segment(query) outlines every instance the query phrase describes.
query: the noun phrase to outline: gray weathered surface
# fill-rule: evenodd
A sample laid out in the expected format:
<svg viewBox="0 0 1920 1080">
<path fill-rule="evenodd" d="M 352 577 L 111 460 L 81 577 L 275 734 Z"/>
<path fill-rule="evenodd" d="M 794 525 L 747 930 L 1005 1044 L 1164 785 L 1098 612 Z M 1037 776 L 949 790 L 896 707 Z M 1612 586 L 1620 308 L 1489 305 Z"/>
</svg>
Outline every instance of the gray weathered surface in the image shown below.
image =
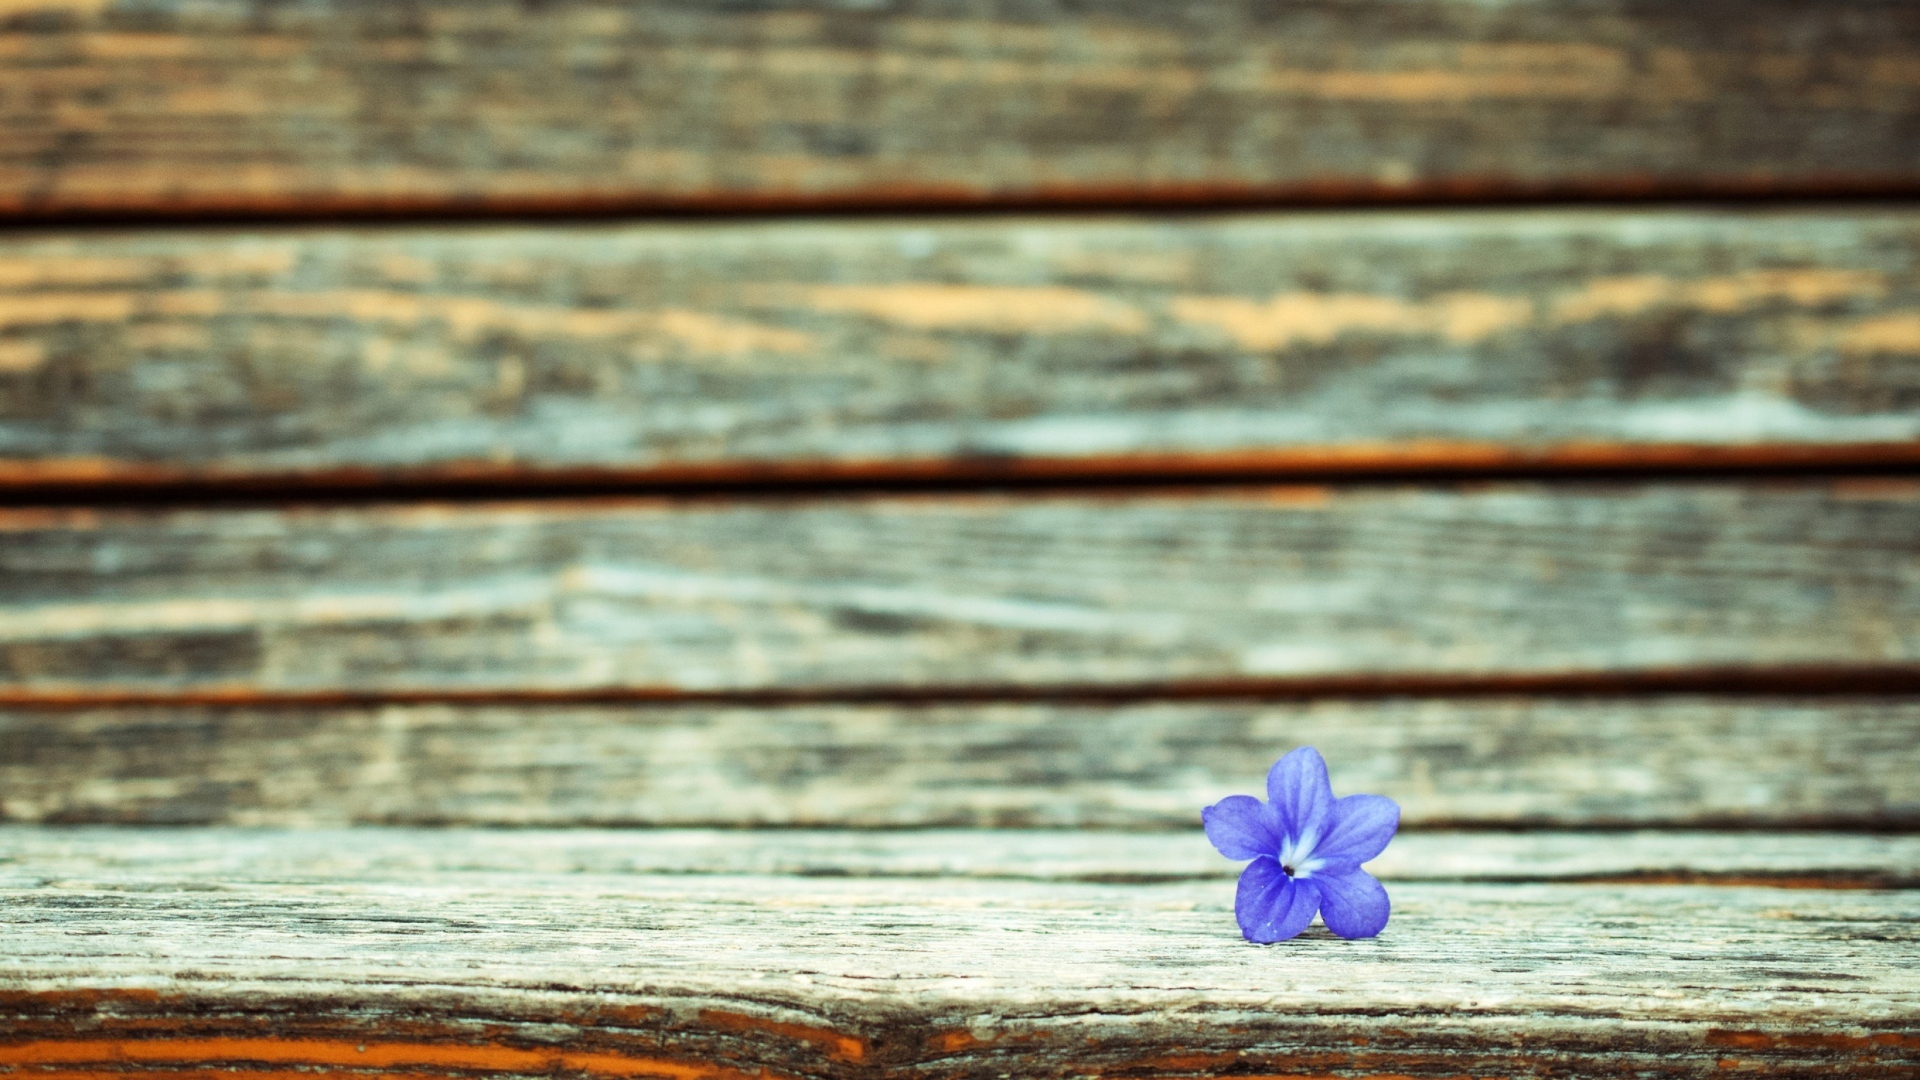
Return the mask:
<svg viewBox="0 0 1920 1080">
<path fill-rule="evenodd" d="M 1920 459 L 1920 216 L 1909 212 L 1717 213 L 1693 211 L 1290 215 L 1171 220 L 1025 219 L 580 228 L 27 235 L 0 244 L 0 483 L 350 474 L 353 469 L 464 477 L 575 469 L 658 477 L 875 470 L 982 473 L 1036 469 L 1208 468 L 1475 467 L 1538 460 L 1625 465 L 1709 451 L 1759 460 L 1848 446 Z"/>
<path fill-rule="evenodd" d="M 0 510 L 0 821 L 0 870 L 0 1072 L 9 1080 L 303 1080 L 320 1074 L 468 1080 L 1186 1080 L 1292 1076 L 1920 1076 L 1920 703 L 1900 696 L 1168 701 L 1190 690 L 1631 686 L 1640 675 L 1809 688 L 1867 668 L 1920 674 L 1920 484 L 1899 481 L 1220 490 L 958 497 L 565 502 L 211 511 Z M 0 238 L 0 486 L 601 482 L 1198 473 L 1920 461 L 1920 214 L 1858 207 L 1837 212 L 1469 213 L 26 234 Z M 1400 0 L 1000 2 L 0 0 L 0 217 L 1014 204 L 1920 190 L 1920 6 L 1875 0 Z M 1339 790 L 1393 794 L 1414 826 L 1377 862 L 1397 909 L 1381 939 L 1246 946 L 1231 921 L 1233 865 L 1208 850 L 1193 815 L 1303 742 L 1328 751 Z M 808 826 L 638 830 L 58 828 L 51 822 Z M 1108 690 L 1162 699 L 1129 706 L 934 703 L 941 695 Z M 740 690 L 760 707 L 630 699 Z M 1074 830 L 842 830 L 833 827 L 1065 825 Z M 878 693 L 927 704 L 767 704 Z"/>
<path fill-rule="evenodd" d="M 1920 485 L 1886 480 L 1765 485 L 1497 486 L 1453 490 L 1284 488 L 1032 498 L 972 496 L 806 501 L 620 501 L 247 512 L 34 510 L 0 512 L 0 669 L 17 700 L 122 693 L 362 692 L 621 688 L 655 690 L 1124 685 L 1190 680 L 1672 671 L 1705 666 L 1912 665 L 1920 652 Z"/>
<path fill-rule="evenodd" d="M 1217 854 L 1196 826 L 1174 832 L 1092 830 L 572 829 L 361 828 L 341 829 L 156 828 L 0 826 L 0 855 L 38 876 L 128 886 L 155 879 L 214 887 L 240 880 L 322 885 L 397 884 L 436 874 L 642 875 L 673 874 L 883 878 L 962 878 L 1134 884 L 1236 878 L 1242 866 Z M 1804 886 L 1920 888 L 1920 835 L 1769 830 L 1754 831 L 1640 830 L 1601 833 L 1540 830 L 1522 832 L 1402 831 L 1368 869 L 1384 880 L 1434 882 L 1727 881 Z"/>
<path fill-rule="evenodd" d="M 1077 7 L 937 0 L 882 4 L 569 1 L 532 7 L 496 0 L 187 3 L 183 0 L 9 0 L 0 15 L 0 210 L 284 210 L 942 200 L 1354 195 L 1766 190 L 1910 184 L 1920 169 L 1920 14 L 1900 3 L 1724 0 L 1650 4 L 1624 0 L 1316 0 L 1278 5 L 1241 0 L 1176 4 L 1114 0 Z"/>
<path fill-rule="evenodd" d="M 415 866 L 327 880 L 286 879 L 280 859 L 230 860 L 215 877 L 167 866 L 154 849 L 165 837 L 144 832 L 122 835 L 145 868 L 83 867 L 26 853 L 0 866 L 0 980 L 9 1020 L 0 1061 L 102 1075 L 167 1066 L 285 1070 L 304 1065 L 530 1074 L 730 1076 L 765 1068 L 777 1076 L 1060 1074 L 1085 1070 L 1187 1076 L 1243 1071 L 1527 1075 L 1555 1071 L 1695 1075 L 1731 1058 L 1786 1075 L 1848 1065 L 1863 1075 L 1908 1075 L 1920 1050 L 1912 893 L 1677 886 L 1395 884 L 1395 921 L 1373 942 L 1346 943 L 1320 933 L 1265 949 L 1238 940 L 1227 880 L 1155 885 L 434 870 Z M 441 836 L 413 833 L 418 851 L 432 852 Z"/>
<path fill-rule="evenodd" d="M 1920 826 L 1920 705 L 1909 698 L 1806 699 L 1700 698 L 1466 699 L 1265 703 L 1213 702 L 1101 705 L 830 705 L 772 708 L 666 705 L 476 707 L 439 705 L 320 708 L 140 708 L 0 712 L 0 820 L 78 823 L 652 825 L 1190 827 L 1198 807 L 1254 785 L 1267 764 L 1295 745 L 1315 745 L 1330 759 L 1339 790 L 1376 792 L 1396 798 L 1409 825 Z"/>
</svg>

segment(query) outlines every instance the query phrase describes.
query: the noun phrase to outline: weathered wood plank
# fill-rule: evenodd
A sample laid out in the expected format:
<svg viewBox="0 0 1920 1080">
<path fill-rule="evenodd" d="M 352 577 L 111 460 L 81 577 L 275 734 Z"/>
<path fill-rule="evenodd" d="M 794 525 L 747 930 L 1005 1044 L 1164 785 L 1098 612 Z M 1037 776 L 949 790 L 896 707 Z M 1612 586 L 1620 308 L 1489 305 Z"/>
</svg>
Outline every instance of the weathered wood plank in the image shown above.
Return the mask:
<svg viewBox="0 0 1920 1080">
<path fill-rule="evenodd" d="M 154 879 L 216 886 L 238 880 L 325 884 L 407 883 L 424 874 L 654 875 L 661 874 L 1004 880 L 1139 884 L 1234 879 L 1242 866 L 1218 855 L 1192 823 L 1179 832 L 1097 830 L 572 829 L 358 828 L 345 829 L 169 828 L 0 826 L 0 854 L 41 877 L 124 887 Z M 1686 882 L 1901 888 L 1920 888 L 1920 835 L 1768 830 L 1732 832 L 1641 830 L 1603 833 L 1552 831 L 1403 831 L 1368 869 L 1383 880 L 1441 882 Z"/>
<path fill-rule="evenodd" d="M 1212 680 L 1663 672 L 1710 666 L 1914 665 L 1920 638 L 1920 486 L 1905 480 L 1766 485 L 1486 486 L 1458 490 L 1270 488 L 1034 499 L 981 496 L 754 502 L 647 500 L 246 512 L 25 510 L 0 513 L 0 670 L 13 700 L 87 700 L 88 695 L 617 689 L 655 691 L 1124 686 Z"/>
<path fill-rule="evenodd" d="M 383 476 L 696 478 L 789 475 L 1481 467 L 1537 462 L 1614 465 L 1669 461 L 1920 460 L 1920 214 L 1881 212 L 1290 215 L 1195 219 L 774 224 L 686 227 L 24 236 L 0 240 L 0 483 L 17 485 L 272 477 L 368 482 Z"/>
<path fill-rule="evenodd" d="M 377 1073 L 721 1077 L 993 1076 L 1299 1074 L 1696 1076 L 1735 1066 L 1770 1075 L 1911 1075 L 1920 1054 L 1920 982 L 1915 981 L 1912 893 L 1684 886 L 1394 884 L 1395 918 L 1379 939 L 1351 944 L 1315 932 L 1284 946 L 1260 949 L 1238 939 L 1228 881 L 1126 886 L 1036 882 L 416 870 L 366 881 L 286 879 L 273 858 L 257 873 L 228 867 L 217 882 L 157 865 L 143 875 L 106 868 L 98 877 L 26 858 L 0 865 L 0 987 L 8 991 L 0 1060 L 52 1078 L 214 1070 L 248 1080 L 304 1068 L 367 1068 Z M 130 849 L 159 842 L 140 832 Z"/>
<path fill-rule="evenodd" d="M 350 708 L 170 708 L 0 712 L 0 820 L 58 823 L 632 825 L 1191 827 L 1197 808 L 1244 789 L 1266 764 L 1296 745 L 1315 745 L 1332 761 L 1339 790 L 1377 792 L 1397 799 L 1409 826 L 1920 826 L 1920 704 L 1911 699 L 1677 698 L 1447 699 L 1286 703 L 1199 702 L 1114 705 L 831 705 L 767 708 L 667 705 L 496 707 L 421 705 Z"/>
<path fill-rule="evenodd" d="M 1713 0 L 1680 5 L 1611 0 L 1327 0 L 1281 5 L 1225 0 L 1176 5 L 1114 1 L 1078 8 L 936 0 L 908 5 L 569 2 L 532 8 L 502 1 L 433 0 L 405 7 L 341 0 L 305 4 L 12 0 L 0 19 L 0 209 L 23 214 L 89 210 L 167 212 L 846 203 L 864 202 L 1591 192 L 1802 191 L 1909 185 L 1920 171 L 1920 16 L 1904 3 Z"/>
</svg>

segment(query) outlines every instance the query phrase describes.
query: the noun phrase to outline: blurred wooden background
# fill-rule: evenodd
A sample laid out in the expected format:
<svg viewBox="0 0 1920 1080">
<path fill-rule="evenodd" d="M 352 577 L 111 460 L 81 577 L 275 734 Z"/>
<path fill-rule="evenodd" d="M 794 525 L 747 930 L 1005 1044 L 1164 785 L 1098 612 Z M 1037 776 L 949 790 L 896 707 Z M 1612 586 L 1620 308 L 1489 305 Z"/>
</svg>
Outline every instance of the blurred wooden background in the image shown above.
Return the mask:
<svg viewBox="0 0 1920 1080">
<path fill-rule="evenodd" d="M 385 1076 L 1004 1080 L 1007 1076 L 1920 1075 L 1920 77 L 1920 7 L 1891 0 L 1311 0 L 1282 2 L 0 0 L 0 1067 L 16 1078 Z M 1241 943 L 1230 911 L 1235 870 L 1197 832 L 1198 812 L 1300 744 L 1325 752 L 1338 790 L 1397 798 L 1406 830 L 1378 863 L 1396 912 L 1380 939 Z"/>
</svg>

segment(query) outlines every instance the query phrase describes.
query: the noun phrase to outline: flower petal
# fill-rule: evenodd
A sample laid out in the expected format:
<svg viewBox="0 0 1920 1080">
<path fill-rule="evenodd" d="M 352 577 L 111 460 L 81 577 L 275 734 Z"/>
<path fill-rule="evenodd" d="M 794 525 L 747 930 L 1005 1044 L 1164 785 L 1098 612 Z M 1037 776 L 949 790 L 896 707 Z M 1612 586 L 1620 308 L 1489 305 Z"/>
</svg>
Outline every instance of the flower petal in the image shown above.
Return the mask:
<svg viewBox="0 0 1920 1080">
<path fill-rule="evenodd" d="M 1309 925 L 1322 901 L 1316 882 L 1299 880 L 1285 874 L 1276 860 L 1270 857 L 1260 857 L 1251 862 L 1239 879 L 1235 908 L 1236 917 L 1246 939 L 1258 943 L 1271 943 L 1295 937 Z"/>
<path fill-rule="evenodd" d="M 1316 874 L 1311 883 L 1318 886 L 1321 896 L 1320 914 L 1325 925 L 1334 933 L 1344 938 L 1369 938 L 1377 935 L 1387 924 L 1390 912 L 1390 900 L 1384 888 L 1378 880 L 1366 872 L 1355 869 L 1331 874 Z"/>
<path fill-rule="evenodd" d="M 1301 747 L 1289 753 L 1274 764 L 1267 777 L 1268 799 L 1286 838 L 1311 840 L 1322 832 L 1325 818 L 1333 802 L 1326 764 L 1318 751 L 1311 747 Z M 1309 842 L 1300 856 L 1304 858 L 1314 847 Z"/>
<path fill-rule="evenodd" d="M 1311 854 L 1316 858 L 1357 866 L 1378 856 L 1396 832 L 1400 813 L 1397 803 L 1387 797 L 1376 795 L 1352 795 L 1334 801 L 1329 810 L 1325 832 Z"/>
<path fill-rule="evenodd" d="M 1202 810 L 1202 820 L 1208 838 L 1222 855 L 1232 859 L 1251 859 L 1262 855 L 1273 856 L 1279 851 L 1280 841 L 1274 832 L 1265 806 L 1258 800 L 1246 795 L 1234 795 Z"/>
</svg>

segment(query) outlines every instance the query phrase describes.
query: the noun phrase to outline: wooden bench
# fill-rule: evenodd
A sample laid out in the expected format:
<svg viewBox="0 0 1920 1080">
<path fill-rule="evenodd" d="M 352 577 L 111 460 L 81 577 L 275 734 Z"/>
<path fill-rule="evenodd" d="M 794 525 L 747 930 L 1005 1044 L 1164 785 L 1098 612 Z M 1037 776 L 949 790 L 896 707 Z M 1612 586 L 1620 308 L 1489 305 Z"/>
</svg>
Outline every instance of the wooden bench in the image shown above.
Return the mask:
<svg viewBox="0 0 1920 1080">
<path fill-rule="evenodd" d="M 0 986 L 3 1080 L 494 1080 L 539 1076 L 617 1080 L 1920 1075 L 1920 7 L 1891 3 L 1365 0 L 1057 5 L 845 2 L 0 0 Z M 1232 916 L 1236 866 L 1209 848 L 1197 814 L 1300 744 L 1326 754 L 1337 790 L 1396 798 L 1404 831 L 1374 864 L 1395 904 L 1382 936 L 1248 945 Z"/>
</svg>

